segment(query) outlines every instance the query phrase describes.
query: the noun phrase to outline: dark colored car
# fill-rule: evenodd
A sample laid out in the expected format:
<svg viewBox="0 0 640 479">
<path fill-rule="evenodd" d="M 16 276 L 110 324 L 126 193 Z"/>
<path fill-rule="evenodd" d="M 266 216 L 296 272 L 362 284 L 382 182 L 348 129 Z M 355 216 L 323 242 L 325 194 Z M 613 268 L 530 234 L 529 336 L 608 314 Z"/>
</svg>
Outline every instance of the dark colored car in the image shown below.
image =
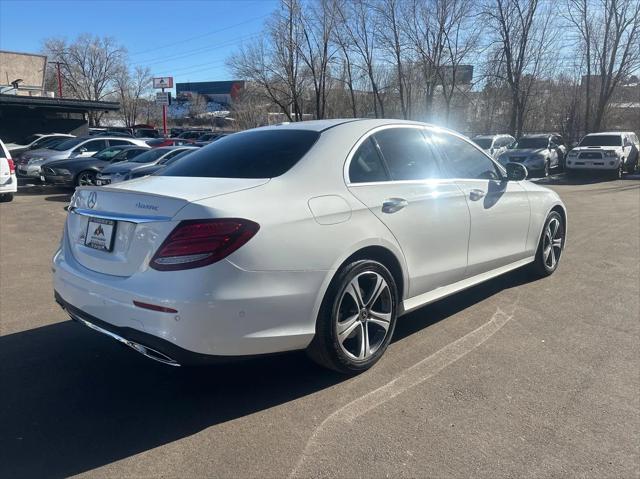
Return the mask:
<svg viewBox="0 0 640 479">
<path fill-rule="evenodd" d="M 186 150 L 174 156 L 168 158 L 164 158 L 157 163 L 156 164 L 148 165 L 136 169 L 130 174 L 130 179 L 138 178 L 154 174 L 163 169 L 169 165 L 182 158 L 190 154 L 197 149 L 195 148 Z"/>
<path fill-rule="evenodd" d="M 101 151 L 90 157 L 82 157 L 56 161 L 43 166 L 42 173 L 47 184 L 51 184 L 71 187 L 75 186 L 96 185 L 96 175 L 104 168 L 114 163 L 130 161 L 139 155 L 151 149 L 139 146 L 120 145 L 109 147 Z"/>
<path fill-rule="evenodd" d="M 194 140 L 192 140 L 181 138 L 157 138 L 155 139 L 146 140 L 146 142 L 150 147 L 154 148 L 172 146 L 187 146 L 194 145 Z"/>
<path fill-rule="evenodd" d="M 177 136 L 179 137 L 177 138 L 185 139 L 196 140 L 204 134 L 208 132 L 204 131 L 201 131 L 193 130 L 191 131 L 186 131 Z"/>
<path fill-rule="evenodd" d="M 184 151 L 199 149 L 191 146 L 177 146 L 173 147 L 163 147 L 151 149 L 131 160 L 106 167 L 97 177 L 96 185 L 106 185 L 131 179 L 133 174 L 139 169 L 154 165 L 163 160 L 167 160 L 179 154 Z"/>
<path fill-rule="evenodd" d="M 198 146 L 205 146 L 226 136 L 230 133 L 223 133 L 219 132 L 217 133 L 207 133 L 199 137 L 195 143 Z"/>
</svg>

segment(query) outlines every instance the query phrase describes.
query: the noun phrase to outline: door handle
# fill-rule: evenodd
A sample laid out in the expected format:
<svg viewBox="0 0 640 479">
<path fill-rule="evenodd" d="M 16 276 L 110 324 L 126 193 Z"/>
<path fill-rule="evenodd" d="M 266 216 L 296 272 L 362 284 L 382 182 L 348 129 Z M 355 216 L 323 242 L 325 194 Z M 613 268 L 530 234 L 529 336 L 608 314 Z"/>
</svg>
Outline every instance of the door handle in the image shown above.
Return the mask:
<svg viewBox="0 0 640 479">
<path fill-rule="evenodd" d="M 476 201 L 479 200 L 485 196 L 485 192 L 479 189 L 473 189 L 471 190 L 470 191 L 469 196 L 472 201 Z"/>
<path fill-rule="evenodd" d="M 402 198 L 389 198 L 383 202 L 382 208 L 382 212 L 391 214 L 396 212 L 408 206 L 408 201 Z"/>
</svg>

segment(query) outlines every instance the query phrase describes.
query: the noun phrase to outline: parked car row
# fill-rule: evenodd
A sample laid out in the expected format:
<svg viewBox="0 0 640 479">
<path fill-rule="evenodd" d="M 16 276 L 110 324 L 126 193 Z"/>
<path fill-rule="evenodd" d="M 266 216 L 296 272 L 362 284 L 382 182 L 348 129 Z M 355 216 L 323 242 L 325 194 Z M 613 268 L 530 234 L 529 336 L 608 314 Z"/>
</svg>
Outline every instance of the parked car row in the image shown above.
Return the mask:
<svg viewBox="0 0 640 479">
<path fill-rule="evenodd" d="M 563 137 L 558 134 L 534 134 L 524 135 L 518 139 L 505 134 L 475 136 L 472 140 L 487 153 L 504 166 L 509 163 L 522 163 L 532 175 L 548 176 L 553 169 L 566 170 L 569 175 L 579 170 L 592 170 L 609 172 L 620 178 L 624 172 L 633 173 L 638 169 L 638 154 L 640 147 L 637 135 L 632 132 L 603 132 L 586 135 L 574 149 L 570 149 Z"/>
</svg>

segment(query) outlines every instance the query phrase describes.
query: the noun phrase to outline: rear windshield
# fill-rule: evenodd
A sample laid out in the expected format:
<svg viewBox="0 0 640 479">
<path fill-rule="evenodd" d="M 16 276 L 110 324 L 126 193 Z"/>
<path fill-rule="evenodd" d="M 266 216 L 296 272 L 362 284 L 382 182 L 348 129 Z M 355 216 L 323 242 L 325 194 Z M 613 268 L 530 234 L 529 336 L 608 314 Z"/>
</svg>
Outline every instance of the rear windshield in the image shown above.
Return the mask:
<svg viewBox="0 0 640 479">
<path fill-rule="evenodd" d="M 320 136 L 319 132 L 314 131 L 285 129 L 286 130 L 259 130 L 226 136 L 191 154 L 162 171 L 162 176 L 201 177 L 240 178 L 272 178 L 282 175 L 297 163 L 309 150 Z"/>
<path fill-rule="evenodd" d="M 590 136 L 585 136 L 580 143 L 579 146 L 622 146 L 622 137 L 618 135 L 592 135 Z"/>
<path fill-rule="evenodd" d="M 485 139 L 475 138 L 477 139 L 473 139 L 473 142 L 481 148 L 484 149 L 488 149 L 491 147 L 492 141 L 491 139 Z"/>
<path fill-rule="evenodd" d="M 516 149 L 540 149 L 547 148 L 549 143 L 548 138 L 544 137 L 545 138 L 520 138 L 517 142 L 513 148 Z"/>
<path fill-rule="evenodd" d="M 156 161 L 157 159 L 166 154 L 167 154 L 168 150 L 161 148 L 156 148 L 139 155 L 129 161 L 140 163 L 148 163 Z"/>
</svg>

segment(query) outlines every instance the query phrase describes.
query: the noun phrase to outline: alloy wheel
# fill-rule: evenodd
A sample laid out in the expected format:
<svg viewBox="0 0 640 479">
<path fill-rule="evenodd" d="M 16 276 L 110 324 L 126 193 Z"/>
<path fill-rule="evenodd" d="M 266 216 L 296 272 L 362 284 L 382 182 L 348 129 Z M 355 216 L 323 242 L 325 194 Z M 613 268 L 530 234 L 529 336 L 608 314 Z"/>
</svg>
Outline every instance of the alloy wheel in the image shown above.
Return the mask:
<svg viewBox="0 0 640 479">
<path fill-rule="evenodd" d="M 87 172 L 83 172 L 79 174 L 77 181 L 79 186 L 91 186 L 95 185 L 95 176 L 93 173 Z"/>
<path fill-rule="evenodd" d="M 338 342 L 343 352 L 352 359 L 365 360 L 374 355 L 386 339 L 390 327 L 393 311 L 393 303 L 391 291 L 386 281 L 379 273 L 368 271 L 359 274 L 350 281 L 343 293 L 337 310 L 336 327 Z"/>
<path fill-rule="evenodd" d="M 554 269 L 556 266 L 562 252 L 563 240 L 560 222 L 558 218 L 554 217 L 549 222 L 545 230 L 543 242 L 543 259 L 546 266 L 550 269 Z"/>
</svg>

